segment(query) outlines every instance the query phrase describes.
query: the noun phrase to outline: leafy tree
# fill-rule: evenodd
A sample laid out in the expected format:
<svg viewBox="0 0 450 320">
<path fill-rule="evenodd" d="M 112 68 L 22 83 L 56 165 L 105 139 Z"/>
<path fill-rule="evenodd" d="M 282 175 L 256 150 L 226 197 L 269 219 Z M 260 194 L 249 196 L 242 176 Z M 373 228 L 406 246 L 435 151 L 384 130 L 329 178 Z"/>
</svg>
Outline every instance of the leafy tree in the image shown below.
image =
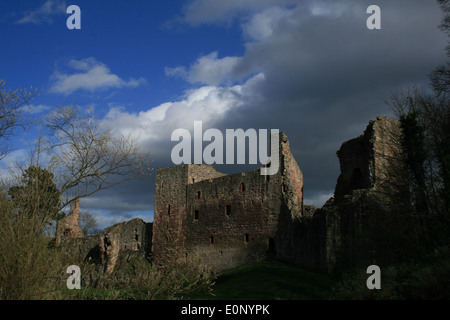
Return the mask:
<svg viewBox="0 0 450 320">
<path fill-rule="evenodd" d="M 55 207 L 53 201 L 41 201 L 45 198 L 54 200 L 52 188 L 42 188 L 42 182 L 49 181 L 50 176 L 41 169 L 30 169 L 24 181 L 31 183 L 24 183 L 20 188 L 16 188 L 11 192 L 15 194 L 13 201 L 7 194 L 0 193 L 0 299 L 56 299 L 61 297 L 57 291 L 63 283 L 62 278 L 70 258 L 64 250 L 58 250 L 50 246 L 50 238 L 45 235 L 44 231 L 46 226 L 42 223 L 45 218 L 45 206 Z M 41 177 L 36 178 L 38 172 L 42 173 Z M 36 184 L 41 187 L 35 189 Z M 31 191 L 30 196 L 26 193 Z M 39 197 L 34 196 L 39 193 Z"/>
<path fill-rule="evenodd" d="M 35 166 L 31 166 L 23 172 L 23 174 L 20 185 L 11 187 L 8 192 L 15 206 L 18 210 L 20 214 L 26 215 L 30 218 L 36 218 L 41 224 L 46 225 L 56 218 L 59 212 L 60 206 L 60 192 L 53 181 L 54 179 L 54 175 L 45 169 Z"/>
</svg>

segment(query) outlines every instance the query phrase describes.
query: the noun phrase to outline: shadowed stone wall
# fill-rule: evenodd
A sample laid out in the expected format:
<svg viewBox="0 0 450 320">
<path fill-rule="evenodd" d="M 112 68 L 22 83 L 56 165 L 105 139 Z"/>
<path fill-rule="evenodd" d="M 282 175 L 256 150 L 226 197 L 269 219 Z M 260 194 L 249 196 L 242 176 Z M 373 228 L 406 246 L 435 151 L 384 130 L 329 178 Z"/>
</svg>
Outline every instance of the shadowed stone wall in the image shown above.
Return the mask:
<svg viewBox="0 0 450 320">
<path fill-rule="evenodd" d="M 101 266 L 102 271 L 111 274 L 114 270 L 117 262 L 120 256 L 141 256 L 145 257 L 149 255 L 151 250 L 152 230 L 152 223 L 145 223 L 142 219 L 137 218 L 117 224 L 105 229 L 100 233 L 95 235 L 75 238 L 62 238 L 58 245 L 63 246 L 73 257 L 75 261 L 89 261 Z"/>
<path fill-rule="evenodd" d="M 302 200 L 303 176 L 289 149 L 289 143 L 285 134 L 281 133 L 279 137 L 280 167 L 277 174 L 270 176 L 261 175 L 259 169 L 242 173 L 227 175 L 217 172 L 212 166 L 191 164 L 157 170 L 156 189 L 153 252 L 155 259 L 158 263 L 163 263 L 165 259 L 199 257 L 214 270 L 222 270 L 266 258 L 268 255 L 283 256 L 292 251 L 290 223 L 302 214 Z"/>
</svg>

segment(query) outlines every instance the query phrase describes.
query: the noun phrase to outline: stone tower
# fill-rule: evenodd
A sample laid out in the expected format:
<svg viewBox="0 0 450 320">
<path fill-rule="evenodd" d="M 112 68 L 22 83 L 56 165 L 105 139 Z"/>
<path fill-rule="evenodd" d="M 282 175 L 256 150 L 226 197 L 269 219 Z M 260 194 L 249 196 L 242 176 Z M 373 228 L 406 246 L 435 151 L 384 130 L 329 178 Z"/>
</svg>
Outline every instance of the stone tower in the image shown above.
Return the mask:
<svg viewBox="0 0 450 320">
<path fill-rule="evenodd" d="M 324 244 L 323 265 L 329 270 L 343 264 L 347 266 L 367 258 L 371 253 L 371 248 L 367 247 L 368 235 L 382 234 L 375 229 L 381 217 L 386 217 L 395 212 L 397 207 L 401 207 L 403 203 L 401 200 L 403 195 L 408 192 L 407 184 L 404 184 L 405 171 L 402 165 L 401 130 L 398 121 L 387 117 L 377 117 L 377 119 L 369 122 L 362 136 L 344 142 L 337 153 L 340 165 L 340 172 L 335 189 L 334 197 L 330 198 L 324 206 L 316 212 L 316 217 L 322 221 L 321 223 L 325 231 Z"/>
<path fill-rule="evenodd" d="M 80 200 L 79 198 L 71 203 L 70 211 L 68 215 L 58 221 L 56 233 L 56 245 L 59 245 L 63 239 L 70 238 L 79 238 L 83 237 L 83 233 L 79 223 L 80 213 Z"/>
<path fill-rule="evenodd" d="M 289 143 L 285 134 L 279 133 L 279 171 L 274 175 L 261 175 L 260 169 L 228 175 L 218 172 L 210 165 L 189 164 L 157 170 L 152 251 L 156 262 L 160 263 L 172 259 L 201 259 L 204 264 L 215 270 L 227 269 L 250 262 L 263 259 L 269 255 L 288 255 L 294 245 L 288 237 L 292 220 L 301 217 L 303 201 L 303 176 L 289 148 Z"/>
<path fill-rule="evenodd" d="M 379 116 L 375 121 L 370 121 L 363 135 L 343 143 L 340 149 L 337 153 L 339 160 L 341 173 L 338 179 L 335 191 L 335 199 L 338 201 L 342 200 L 344 196 L 351 195 L 353 191 L 361 189 L 372 189 L 377 187 L 384 186 L 383 181 L 392 180 L 398 168 L 398 163 L 401 151 L 399 138 L 401 135 L 400 126 L 396 120 L 386 117 Z"/>
</svg>

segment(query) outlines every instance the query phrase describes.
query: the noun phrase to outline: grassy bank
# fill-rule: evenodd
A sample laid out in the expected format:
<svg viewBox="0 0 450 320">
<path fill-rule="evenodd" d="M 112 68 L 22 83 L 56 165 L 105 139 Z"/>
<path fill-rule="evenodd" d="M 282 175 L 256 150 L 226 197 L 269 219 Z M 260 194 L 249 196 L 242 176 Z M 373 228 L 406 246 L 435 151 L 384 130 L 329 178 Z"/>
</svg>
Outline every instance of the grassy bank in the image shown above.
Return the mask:
<svg viewBox="0 0 450 320">
<path fill-rule="evenodd" d="M 264 261 L 257 263 L 248 265 L 227 271 L 218 276 L 213 287 L 213 292 L 214 296 L 197 296 L 192 298 L 201 299 L 235 300 L 248 299 L 256 300 L 263 299 L 297 300 L 314 299 L 327 299 L 335 282 L 330 275 L 320 272 L 300 267 L 296 265 L 278 261 Z"/>
</svg>

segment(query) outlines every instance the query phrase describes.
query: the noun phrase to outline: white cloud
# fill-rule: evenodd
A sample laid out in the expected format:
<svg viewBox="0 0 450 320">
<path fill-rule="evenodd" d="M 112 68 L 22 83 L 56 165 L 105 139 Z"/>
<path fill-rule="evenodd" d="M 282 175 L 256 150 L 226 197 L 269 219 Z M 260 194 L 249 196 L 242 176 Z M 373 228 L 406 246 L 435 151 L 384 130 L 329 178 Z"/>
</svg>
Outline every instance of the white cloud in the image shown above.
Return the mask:
<svg viewBox="0 0 450 320">
<path fill-rule="evenodd" d="M 28 23 L 37 24 L 48 23 L 52 23 L 53 21 L 52 17 L 61 14 L 65 14 L 67 6 L 64 0 L 48 0 L 38 8 L 34 10 L 25 13 L 23 17 L 15 22 L 18 24 L 24 24 Z"/>
<path fill-rule="evenodd" d="M 261 41 L 271 36 L 274 32 L 275 27 L 279 22 L 280 20 L 284 20 L 288 18 L 290 11 L 286 9 L 279 7 L 272 7 L 274 8 L 269 8 L 261 12 L 254 14 L 247 22 L 242 25 L 244 35 L 254 41 Z"/>
<path fill-rule="evenodd" d="M 240 57 L 230 57 L 218 58 L 218 52 L 213 52 L 205 56 L 200 57 L 195 63 L 191 65 L 188 72 L 185 67 L 180 66 L 173 68 L 165 68 L 166 75 L 177 76 L 186 79 L 190 84 L 199 83 L 209 85 L 218 85 L 222 83 L 230 83 L 233 79 L 233 68 L 239 63 Z"/>
<path fill-rule="evenodd" d="M 51 107 L 50 106 L 41 104 L 37 105 L 36 106 L 31 104 L 32 105 L 27 105 L 22 108 L 25 113 L 30 114 L 38 114 L 51 109 Z"/>
<path fill-rule="evenodd" d="M 0 160 L 0 179 L 2 183 L 8 183 L 8 181 L 14 181 L 16 172 L 15 168 L 15 164 L 25 162 L 27 158 L 29 152 L 25 149 L 19 149 L 9 152 L 6 157 Z"/>
<path fill-rule="evenodd" d="M 194 25 L 198 25 L 204 23 L 228 23 L 234 19 L 234 17 L 242 13 L 256 12 L 268 7 L 272 7 L 276 5 L 293 5 L 298 4 L 299 0 L 229 0 L 225 1 L 221 0 L 194 0 L 185 8 L 183 20 L 188 23 Z"/>
<path fill-rule="evenodd" d="M 194 121 L 202 121 L 205 128 L 225 118 L 228 112 L 236 110 L 243 105 L 245 99 L 254 84 L 264 80 L 263 74 L 259 74 L 248 80 L 242 85 L 236 85 L 229 87 L 205 86 L 187 91 L 184 98 L 180 101 L 168 102 L 139 113 L 129 113 L 123 108 L 111 108 L 104 120 L 105 125 L 113 129 L 121 134 L 134 136 L 138 139 L 138 143 L 146 149 L 152 146 L 152 153 L 154 153 L 153 147 L 160 144 L 166 147 L 170 142 L 171 132 L 178 128 L 184 128 L 190 130 L 193 128 Z"/>
<path fill-rule="evenodd" d="M 165 67 L 165 74 L 169 76 L 179 77 L 185 79 L 187 79 L 188 75 L 188 72 L 185 67 L 181 66 L 178 66 L 173 68 L 169 67 Z"/>
<path fill-rule="evenodd" d="M 146 80 L 142 77 L 138 79 L 131 78 L 127 81 L 122 79 L 118 75 L 111 73 L 110 69 L 104 64 L 91 57 L 80 60 L 71 60 L 68 64 L 70 68 L 78 72 L 67 74 L 56 70 L 52 76 L 52 82 L 50 92 L 68 95 L 78 90 L 94 91 L 100 89 L 130 87 L 136 87 L 146 83 Z"/>
</svg>

